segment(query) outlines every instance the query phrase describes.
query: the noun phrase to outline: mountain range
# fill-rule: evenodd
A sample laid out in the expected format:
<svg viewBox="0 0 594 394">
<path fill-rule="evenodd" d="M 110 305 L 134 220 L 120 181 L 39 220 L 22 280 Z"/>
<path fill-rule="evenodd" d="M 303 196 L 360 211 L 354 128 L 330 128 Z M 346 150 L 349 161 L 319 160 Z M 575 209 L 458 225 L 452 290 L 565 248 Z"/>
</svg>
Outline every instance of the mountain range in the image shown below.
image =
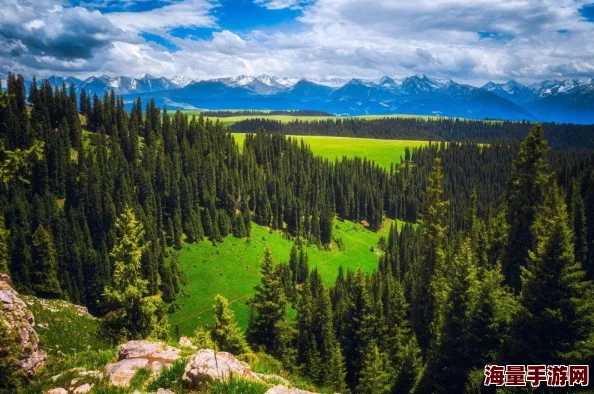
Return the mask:
<svg viewBox="0 0 594 394">
<path fill-rule="evenodd" d="M 588 78 L 543 81 L 526 86 L 513 80 L 506 83 L 489 82 L 479 87 L 458 83 L 448 79 L 433 78 L 425 75 L 416 75 L 399 79 L 386 76 L 376 80 L 352 79 L 348 80 L 336 78 L 321 80 L 273 77 L 268 75 L 252 76 L 243 75 L 232 77 L 197 81 L 184 76 L 179 76 L 169 79 L 146 74 L 137 78 L 100 76 L 82 80 L 72 77 L 51 76 L 47 79 L 53 86 L 72 85 L 79 91 L 84 88 L 88 94 L 99 93 L 112 89 L 129 103 L 137 97 L 146 99 L 154 98 L 159 106 L 165 105 L 169 108 L 196 109 L 266 109 L 275 110 L 308 109 L 321 110 L 339 115 L 390 114 L 398 113 L 424 115 L 435 115 L 481 119 L 487 118 L 494 119 L 546 121 L 580 123 L 594 123 L 594 79 Z"/>
</svg>

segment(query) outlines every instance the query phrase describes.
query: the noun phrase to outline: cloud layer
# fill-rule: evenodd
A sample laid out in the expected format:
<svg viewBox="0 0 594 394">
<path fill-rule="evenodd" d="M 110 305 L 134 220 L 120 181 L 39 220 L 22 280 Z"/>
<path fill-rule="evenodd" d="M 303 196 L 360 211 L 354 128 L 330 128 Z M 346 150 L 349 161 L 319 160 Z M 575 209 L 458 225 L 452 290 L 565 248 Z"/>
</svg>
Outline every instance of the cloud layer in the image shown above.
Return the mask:
<svg viewBox="0 0 594 394">
<path fill-rule="evenodd" d="M 378 77 L 382 75 L 399 76 L 423 73 L 475 83 L 493 80 L 517 79 L 526 82 L 544 79 L 590 76 L 594 75 L 594 25 L 582 10 L 588 9 L 588 2 L 579 0 L 472 0 L 432 0 L 371 2 L 364 0 L 249 0 L 271 13 L 293 12 L 298 15 L 293 22 L 252 29 L 236 29 L 222 22 L 234 9 L 230 0 L 166 0 L 159 2 L 136 1 L 123 3 L 112 9 L 100 2 L 75 4 L 64 1 L 5 0 L 0 12 L 0 73 L 9 70 L 45 76 L 53 73 L 82 76 L 99 73 L 119 75 L 136 75 L 146 72 L 156 75 L 170 76 L 184 74 L 198 79 L 243 74 L 268 74 L 291 77 Z M 189 34 L 182 38 L 173 31 L 179 29 L 209 29 L 205 39 Z M 147 32 L 173 44 L 175 51 L 143 38 Z"/>
</svg>

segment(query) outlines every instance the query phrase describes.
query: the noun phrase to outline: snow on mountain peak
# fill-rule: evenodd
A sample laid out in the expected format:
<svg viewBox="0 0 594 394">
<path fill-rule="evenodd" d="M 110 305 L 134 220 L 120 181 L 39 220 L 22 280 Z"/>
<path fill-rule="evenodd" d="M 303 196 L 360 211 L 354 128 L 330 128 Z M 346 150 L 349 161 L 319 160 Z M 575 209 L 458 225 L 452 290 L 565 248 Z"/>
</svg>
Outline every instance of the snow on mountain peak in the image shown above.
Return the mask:
<svg viewBox="0 0 594 394">
<path fill-rule="evenodd" d="M 179 87 L 182 88 L 194 82 L 192 79 L 184 75 L 180 75 L 182 76 L 174 76 L 170 81 Z"/>
</svg>

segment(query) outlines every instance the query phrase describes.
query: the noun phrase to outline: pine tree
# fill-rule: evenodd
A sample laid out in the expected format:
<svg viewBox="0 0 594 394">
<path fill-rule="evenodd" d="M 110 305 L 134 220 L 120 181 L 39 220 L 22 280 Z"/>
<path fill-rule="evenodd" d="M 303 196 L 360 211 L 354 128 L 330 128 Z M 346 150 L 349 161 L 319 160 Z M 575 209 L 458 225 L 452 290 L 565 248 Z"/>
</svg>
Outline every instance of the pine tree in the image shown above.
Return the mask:
<svg viewBox="0 0 594 394">
<path fill-rule="evenodd" d="M 57 272 L 56 253 L 53 241 L 50 233 L 46 231 L 44 227 L 40 225 L 33 235 L 32 264 L 31 274 L 33 283 L 33 287 L 37 295 L 44 297 L 53 298 L 60 297 L 62 293 L 58 279 Z"/>
<path fill-rule="evenodd" d="M 291 329 L 286 318 L 286 309 L 287 303 L 280 279 L 275 269 L 271 253 L 267 246 L 261 266 L 260 275 L 260 284 L 255 287 L 255 293 L 249 303 L 250 309 L 250 317 L 246 334 L 249 343 L 255 347 L 263 347 L 266 352 L 278 358 L 285 356 L 284 352 L 292 341 L 290 333 Z"/>
<path fill-rule="evenodd" d="M 445 224 L 445 218 L 448 202 L 443 200 L 443 176 L 440 158 L 436 158 L 430 174 L 420 221 L 420 226 L 422 230 L 422 256 L 409 274 L 408 279 L 412 283 L 411 322 L 422 348 L 426 349 L 432 339 L 435 339 L 436 329 L 439 325 L 439 321 L 434 321 L 434 318 L 444 316 L 438 312 L 438 306 L 443 305 L 443 298 L 444 294 L 443 287 L 445 280 L 443 273 L 445 262 L 445 243 L 447 226 Z"/>
<path fill-rule="evenodd" d="M 543 134 L 542 125 L 536 125 L 531 130 L 527 137 L 523 140 L 517 158 L 514 163 L 512 176 L 507 191 L 507 221 L 509 225 L 508 240 L 501 258 L 503 268 L 507 283 L 518 293 L 521 288 L 521 267 L 527 266 L 528 258 L 528 251 L 534 248 L 536 240 L 533 231 L 536 210 L 543 204 L 550 184 L 550 176 L 548 172 L 548 166 L 545 155 L 548 151 L 548 146 Z"/>
<path fill-rule="evenodd" d="M 536 215 L 532 231 L 536 236 L 536 243 L 529 255 L 530 260 L 528 266 L 522 272 L 522 291 L 520 297 L 521 309 L 513 323 L 511 334 L 504 360 L 511 363 L 518 361 L 531 364 L 573 364 L 588 363 L 594 355 L 594 346 L 592 340 L 594 329 L 594 289 L 592 283 L 586 279 L 580 263 L 575 261 L 571 230 L 569 228 L 565 203 L 560 196 L 559 189 L 555 185 L 546 195 L 545 203 Z"/>
<path fill-rule="evenodd" d="M 114 269 L 112 283 L 105 288 L 104 295 L 111 311 L 104 320 L 104 332 L 110 338 L 116 341 L 120 339 L 138 339 L 148 336 L 157 324 L 157 312 L 160 302 L 160 296 L 147 296 L 148 281 L 141 278 L 141 263 L 142 255 L 149 245 L 144 242 L 144 229 L 137 219 L 131 207 L 125 207 L 123 213 L 117 218 L 116 227 L 118 234 L 117 242 L 110 255 L 113 260 Z"/>
<path fill-rule="evenodd" d="M 391 371 L 387 357 L 385 354 L 379 352 L 377 344 L 375 342 L 371 342 L 363 356 L 363 367 L 359 381 L 356 390 L 356 394 L 387 394 L 391 392 Z"/>
<path fill-rule="evenodd" d="M 215 322 L 211 329 L 211 338 L 216 345 L 218 350 L 232 353 L 236 355 L 247 352 L 249 349 L 242 331 L 235 319 L 233 311 L 228 308 L 228 299 L 218 294 L 215 298 L 214 312 L 213 314 Z"/>
</svg>

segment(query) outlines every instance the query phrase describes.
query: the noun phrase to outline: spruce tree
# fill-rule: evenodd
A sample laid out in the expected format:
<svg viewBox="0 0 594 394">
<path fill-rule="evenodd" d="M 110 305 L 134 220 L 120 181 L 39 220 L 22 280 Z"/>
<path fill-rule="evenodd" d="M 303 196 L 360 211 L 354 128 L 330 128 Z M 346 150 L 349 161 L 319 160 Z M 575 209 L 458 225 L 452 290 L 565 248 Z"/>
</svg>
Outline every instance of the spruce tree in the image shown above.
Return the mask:
<svg viewBox="0 0 594 394">
<path fill-rule="evenodd" d="M 44 227 L 40 225 L 33 235 L 32 262 L 31 274 L 33 283 L 33 288 L 38 296 L 52 298 L 60 297 L 62 293 L 57 275 L 57 270 L 56 253 L 53 241 L 51 235 Z"/>
<path fill-rule="evenodd" d="M 261 265 L 260 276 L 260 284 L 254 287 L 255 293 L 249 302 L 250 310 L 250 317 L 246 334 L 248 342 L 255 347 L 261 347 L 268 353 L 279 358 L 285 355 L 283 353 L 292 341 L 291 335 L 291 328 L 286 317 L 286 309 L 287 303 L 280 279 L 274 265 L 273 259 L 270 250 L 266 247 Z"/>
<path fill-rule="evenodd" d="M 536 240 L 533 228 L 536 212 L 543 203 L 550 184 L 550 178 L 546 155 L 548 151 L 548 145 L 544 138 L 542 126 L 537 124 L 530 131 L 528 135 L 522 142 L 517 158 L 514 162 L 512 178 L 509 183 L 506 197 L 507 213 L 507 220 L 509 227 L 507 240 L 501 259 L 507 284 L 518 293 L 521 288 L 521 267 L 525 267 L 528 261 L 528 251 L 534 248 Z"/>
<path fill-rule="evenodd" d="M 363 355 L 361 376 L 357 385 L 355 392 L 358 394 L 387 394 L 391 392 L 392 378 L 391 379 L 392 372 L 386 355 L 379 352 L 377 344 L 375 342 L 371 342 Z"/>
<path fill-rule="evenodd" d="M 594 330 L 594 290 L 592 282 L 587 280 L 580 263 L 575 261 L 571 231 L 569 227 L 565 203 L 561 197 L 558 188 L 555 186 L 547 192 L 545 203 L 537 213 L 532 230 L 536 237 L 535 245 L 529 254 L 529 263 L 522 273 L 522 291 L 520 297 L 521 309 L 514 321 L 504 361 L 509 363 L 520 362 L 530 364 L 585 364 L 592 360 L 594 353 L 592 334 Z"/>
<path fill-rule="evenodd" d="M 216 295 L 215 300 L 214 311 L 213 315 L 215 322 L 210 331 L 212 340 L 217 345 L 217 350 L 229 352 L 238 355 L 249 351 L 244 335 L 235 319 L 233 311 L 229 309 L 228 300 L 220 295 Z"/>
<path fill-rule="evenodd" d="M 440 158 L 436 158 L 430 174 L 420 221 L 422 253 L 421 257 L 409 273 L 408 280 L 412 283 L 411 316 L 411 322 L 422 348 L 426 349 L 432 339 L 435 339 L 435 327 L 440 322 L 433 322 L 437 312 L 444 295 L 443 287 L 445 280 L 443 273 L 445 262 L 445 243 L 447 227 L 445 223 L 445 217 L 448 204 L 443 198 L 443 176 Z"/>
<path fill-rule="evenodd" d="M 157 312 L 161 300 L 159 296 L 149 296 L 147 292 L 148 280 L 141 278 L 141 261 L 143 253 L 149 245 L 144 242 L 144 228 L 138 221 L 134 212 L 131 207 L 127 206 L 117 220 L 115 225 L 118 233 L 117 241 L 110 255 L 113 261 L 114 270 L 111 284 L 105 288 L 104 295 L 110 311 L 105 318 L 103 325 L 105 334 L 114 341 L 122 339 L 139 339 L 148 336 L 157 324 Z"/>
</svg>

